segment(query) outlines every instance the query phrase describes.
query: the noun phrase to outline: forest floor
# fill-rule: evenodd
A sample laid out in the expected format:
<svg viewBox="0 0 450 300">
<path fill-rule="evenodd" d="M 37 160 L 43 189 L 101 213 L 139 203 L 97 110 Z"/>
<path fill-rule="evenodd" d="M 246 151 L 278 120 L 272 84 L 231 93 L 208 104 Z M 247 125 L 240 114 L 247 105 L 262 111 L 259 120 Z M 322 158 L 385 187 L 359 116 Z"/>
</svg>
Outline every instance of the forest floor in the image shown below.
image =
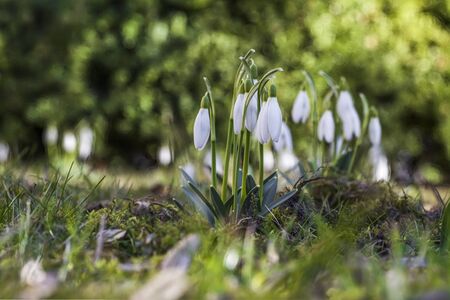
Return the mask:
<svg viewBox="0 0 450 300">
<path fill-rule="evenodd" d="M 205 299 L 356 299 L 450 299 L 450 255 L 440 250 L 440 218 L 442 209 L 441 198 L 446 199 L 446 191 L 414 188 L 402 188 L 393 183 L 375 183 L 345 178 L 327 178 L 309 184 L 294 197 L 263 219 L 247 218 L 236 224 L 218 224 L 215 229 L 186 206 L 182 210 L 173 199 L 182 199 L 177 183 L 179 176 L 175 171 L 156 170 L 143 177 L 142 173 L 95 171 L 78 168 L 58 172 L 53 169 L 38 167 L 11 172 L 5 166 L 0 172 L 0 298 L 66 298 Z"/>
</svg>

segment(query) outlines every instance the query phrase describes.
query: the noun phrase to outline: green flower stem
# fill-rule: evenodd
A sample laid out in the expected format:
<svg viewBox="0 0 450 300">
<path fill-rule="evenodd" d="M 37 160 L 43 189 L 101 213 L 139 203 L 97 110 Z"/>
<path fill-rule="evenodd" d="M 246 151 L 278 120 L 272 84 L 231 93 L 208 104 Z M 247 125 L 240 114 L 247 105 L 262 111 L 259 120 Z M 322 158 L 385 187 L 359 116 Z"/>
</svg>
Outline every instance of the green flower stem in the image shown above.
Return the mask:
<svg viewBox="0 0 450 300">
<path fill-rule="evenodd" d="M 216 140 L 215 119 L 215 108 L 214 101 L 212 96 L 211 89 L 208 79 L 205 77 L 203 77 L 207 89 L 209 101 L 210 110 L 209 108 L 210 115 L 211 133 L 211 154 L 212 176 L 212 183 L 213 187 L 217 189 L 217 180 L 216 159 Z"/>
<path fill-rule="evenodd" d="M 246 186 L 246 179 L 248 172 L 249 159 L 250 141 L 251 134 L 249 130 L 245 129 L 245 135 L 244 154 L 243 163 L 242 182 L 242 186 L 241 195 L 242 195 L 241 199 L 245 199 L 247 195 Z"/>
<path fill-rule="evenodd" d="M 227 133 L 227 139 L 225 151 L 225 161 L 223 178 L 221 195 L 222 201 L 226 201 L 227 192 L 228 180 L 229 163 L 231 154 L 231 145 L 233 144 L 232 140 L 233 134 L 233 118 L 230 118 L 229 121 Z"/>
<path fill-rule="evenodd" d="M 367 99 L 364 94 L 360 93 L 362 94 L 359 95 L 362 103 L 363 109 L 363 114 L 364 116 L 363 123 L 360 136 L 358 138 L 354 143 L 354 148 L 349 166 L 347 172 L 351 174 L 356 157 L 358 148 L 359 148 L 362 143 L 366 131 L 368 126 L 370 114 L 370 112 Z"/>
<path fill-rule="evenodd" d="M 228 127 L 226 144 L 225 155 L 225 162 L 223 179 L 221 197 L 223 201 L 226 201 L 228 180 L 229 166 L 230 159 L 232 146 L 235 144 L 235 137 L 233 133 L 233 112 L 235 100 L 237 93 L 239 89 L 240 83 L 244 74 L 243 69 L 242 71 L 243 65 L 242 59 L 241 62 L 236 72 L 233 86 L 232 103 L 231 107 Z M 251 49 L 244 55 L 243 59 L 246 61 L 249 58 L 255 53 L 255 49 Z M 235 155 L 235 151 L 233 151 L 233 155 Z M 234 183 L 234 177 L 233 180 Z"/>
<path fill-rule="evenodd" d="M 318 143 L 317 138 L 318 116 L 318 110 L 317 106 L 318 102 L 317 93 L 314 81 L 312 77 L 307 71 L 303 70 L 303 74 L 305 77 L 307 81 L 309 86 L 313 101 L 312 121 L 313 131 L 313 151 L 314 161 L 315 167 L 317 167 L 318 157 Z"/>
</svg>

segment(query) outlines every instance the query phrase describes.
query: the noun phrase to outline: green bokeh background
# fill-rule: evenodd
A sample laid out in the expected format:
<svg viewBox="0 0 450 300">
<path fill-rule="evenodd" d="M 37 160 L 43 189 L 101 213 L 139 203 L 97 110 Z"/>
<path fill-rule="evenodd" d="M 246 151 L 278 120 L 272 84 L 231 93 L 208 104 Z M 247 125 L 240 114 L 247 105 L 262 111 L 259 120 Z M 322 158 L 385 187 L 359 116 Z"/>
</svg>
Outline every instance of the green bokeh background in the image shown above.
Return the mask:
<svg viewBox="0 0 450 300">
<path fill-rule="evenodd" d="M 323 69 L 336 78 L 345 76 L 353 93 L 362 92 L 379 108 L 384 131 L 384 147 L 394 161 L 400 152 L 409 156 L 414 167 L 429 166 L 440 169 L 444 174 L 450 174 L 450 5 L 448 1 L 423 1 L 419 0 L 387 1 L 378 0 L 306 1 L 140 0 L 129 1 L 123 0 L 1 0 L 0 8 L 0 139 L 8 141 L 16 153 L 27 148 L 29 157 L 43 155 L 42 132 L 50 124 L 56 124 L 61 131 L 76 128 L 80 122 L 90 122 L 97 133 L 95 158 L 109 162 L 118 158 L 125 162 L 133 162 L 136 157 L 145 157 L 153 162 L 160 144 L 172 143 L 177 153 L 183 152 L 191 141 L 192 125 L 204 90 L 202 76 L 208 76 L 213 85 L 219 113 L 229 106 L 232 80 L 238 63 L 237 58 L 251 48 L 257 50 L 256 61 L 261 71 L 279 65 L 286 70 L 277 80 L 279 96 L 286 117 L 290 115 L 290 108 L 303 80 L 300 70 L 305 69 L 314 74 Z M 219 114 L 219 132 L 223 137 L 228 113 Z M 308 141 L 301 132 L 294 130 L 299 149 Z M 323 80 L 316 76 L 320 90 L 325 88 Z"/>
</svg>

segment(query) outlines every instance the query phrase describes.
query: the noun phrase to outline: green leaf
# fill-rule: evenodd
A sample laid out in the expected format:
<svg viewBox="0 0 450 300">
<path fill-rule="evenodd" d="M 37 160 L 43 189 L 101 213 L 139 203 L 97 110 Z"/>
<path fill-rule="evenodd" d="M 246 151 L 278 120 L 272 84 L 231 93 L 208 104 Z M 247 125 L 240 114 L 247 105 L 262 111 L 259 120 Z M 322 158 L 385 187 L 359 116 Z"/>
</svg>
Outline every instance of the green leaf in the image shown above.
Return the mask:
<svg viewBox="0 0 450 300">
<path fill-rule="evenodd" d="M 302 162 L 300 161 L 299 160 L 298 165 L 297 163 L 300 173 L 300 177 L 302 177 L 306 179 L 308 178 L 306 170 Z"/>
<path fill-rule="evenodd" d="M 219 215 L 223 218 L 227 217 L 226 216 L 226 210 L 223 202 L 221 198 L 214 187 L 212 186 L 210 186 L 210 192 L 213 205 L 214 206 L 217 213 Z"/>
<path fill-rule="evenodd" d="M 274 200 L 276 193 L 278 178 L 275 176 L 274 175 L 268 182 L 264 184 L 263 191 L 263 197 L 262 206 L 268 205 Z"/>
<path fill-rule="evenodd" d="M 441 246 L 440 244 L 441 250 L 447 251 L 450 251 L 450 199 L 445 206 L 442 213 L 441 242 Z"/>
<path fill-rule="evenodd" d="M 194 179 L 186 172 L 185 172 L 181 166 L 180 165 L 179 170 L 180 170 L 182 175 L 188 183 L 189 182 L 190 182 L 196 185 L 197 186 L 198 186 Z"/>
<path fill-rule="evenodd" d="M 247 189 L 247 193 L 248 195 L 249 191 L 253 189 L 256 185 L 256 183 L 253 177 L 251 176 L 253 175 L 248 174 L 246 180 Z"/>
<path fill-rule="evenodd" d="M 215 216 L 217 219 L 218 215 L 214 208 L 209 202 L 207 199 L 200 191 L 195 185 L 190 182 L 188 182 L 189 187 L 193 190 L 194 193 L 198 195 L 198 196 L 210 210 Z"/>
<path fill-rule="evenodd" d="M 340 156 L 338 160 L 335 165 L 335 168 L 339 171 L 345 171 L 347 170 L 352 158 L 353 152 L 354 151 L 349 151 Z"/>
<path fill-rule="evenodd" d="M 274 171 L 274 172 L 264 179 L 263 183 L 264 185 L 275 176 L 277 175 L 277 171 Z"/>
<path fill-rule="evenodd" d="M 276 208 L 285 202 L 290 199 L 297 193 L 297 189 L 295 189 L 285 194 L 275 201 L 273 201 L 268 204 L 263 205 L 262 210 L 261 208 L 260 216 L 264 216 L 265 215 L 270 211 Z"/>
<path fill-rule="evenodd" d="M 207 205 L 205 205 L 205 203 L 199 199 L 197 195 L 192 192 L 188 187 L 183 186 L 182 189 L 184 193 L 191 202 L 197 209 L 207 220 L 210 225 L 213 226 L 215 225 L 215 219 L 214 215 Z"/>
</svg>

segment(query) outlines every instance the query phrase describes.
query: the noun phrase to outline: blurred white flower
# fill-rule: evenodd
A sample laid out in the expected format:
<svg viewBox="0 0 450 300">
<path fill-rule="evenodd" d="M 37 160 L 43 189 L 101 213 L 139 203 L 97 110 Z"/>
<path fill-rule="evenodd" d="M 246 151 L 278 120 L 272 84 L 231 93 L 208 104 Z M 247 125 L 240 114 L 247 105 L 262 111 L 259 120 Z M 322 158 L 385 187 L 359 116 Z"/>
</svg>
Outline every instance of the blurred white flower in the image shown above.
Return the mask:
<svg viewBox="0 0 450 300">
<path fill-rule="evenodd" d="M 212 156 L 211 151 L 208 151 L 205 156 L 203 162 L 204 166 L 205 166 L 209 175 L 212 168 L 212 160 L 211 162 Z M 216 157 L 216 168 L 217 174 L 223 175 L 223 165 L 222 160 L 219 154 L 217 152 Z"/>
<path fill-rule="evenodd" d="M 256 126 L 258 114 L 257 109 L 257 100 L 258 96 L 256 92 L 252 97 L 247 108 L 246 115 L 245 123 L 245 127 L 251 132 L 253 133 Z"/>
<path fill-rule="evenodd" d="M 56 126 L 51 126 L 47 127 L 44 133 L 44 140 L 47 145 L 54 145 L 57 143 L 58 137 L 58 130 Z"/>
<path fill-rule="evenodd" d="M 40 262 L 41 261 L 35 260 L 29 260 L 22 268 L 20 274 L 20 278 L 22 283 L 32 286 L 42 284 L 46 279 L 47 275 L 45 271 L 44 271 Z"/>
<path fill-rule="evenodd" d="M 166 145 L 165 145 L 161 147 L 160 148 L 158 152 L 158 160 L 161 165 L 165 166 L 169 165 L 172 161 L 172 153 L 170 148 Z"/>
<path fill-rule="evenodd" d="M 276 152 L 281 152 L 279 151 L 286 150 L 292 152 L 293 150 L 293 143 L 291 131 L 285 122 L 283 122 L 282 125 L 281 135 L 278 141 L 278 142 L 273 141 L 273 145 Z"/>
<path fill-rule="evenodd" d="M 299 123 L 300 122 L 305 123 L 307 120 L 309 116 L 310 112 L 310 104 L 308 96 L 306 92 L 307 91 L 300 91 L 297 96 L 292 109 L 292 118 L 295 123 Z"/>
<path fill-rule="evenodd" d="M 257 122 L 256 136 L 258 140 L 261 144 L 266 144 L 271 138 L 273 142 L 278 142 L 281 134 L 282 124 L 282 116 L 280 108 L 276 97 L 269 97 L 268 101 L 263 103 Z"/>
<path fill-rule="evenodd" d="M 72 153 L 76 151 L 77 146 L 77 142 L 76 137 L 73 132 L 65 132 L 63 138 L 63 147 L 64 151 L 68 153 Z"/>
<path fill-rule="evenodd" d="M 353 137 L 359 138 L 361 131 L 361 124 L 359 116 L 355 108 L 351 107 L 345 114 L 345 116 L 342 120 L 343 124 L 343 130 L 344 138 L 348 141 L 352 140 Z"/>
<path fill-rule="evenodd" d="M 369 123 L 369 138 L 372 145 L 379 145 L 381 142 L 382 131 L 380 122 L 378 117 L 372 117 Z"/>
<path fill-rule="evenodd" d="M 228 269 L 232 271 L 233 270 L 237 267 L 240 260 L 239 253 L 234 249 L 228 249 L 224 257 L 224 266 Z"/>
<path fill-rule="evenodd" d="M 275 165 L 275 160 L 273 152 L 269 150 L 264 150 L 264 171 L 268 172 L 273 170 Z"/>
<path fill-rule="evenodd" d="M 337 108 L 336 106 L 338 116 L 343 120 L 347 117 L 346 116 L 347 112 L 354 108 L 353 100 L 351 94 L 347 91 L 341 91 L 337 102 Z"/>
<path fill-rule="evenodd" d="M 379 145 L 375 146 L 372 146 L 370 150 L 369 151 L 369 158 L 372 165 L 372 174 L 373 180 L 378 181 L 388 181 L 390 178 L 390 168 L 388 160 L 382 149 Z"/>
<path fill-rule="evenodd" d="M 210 123 L 209 112 L 207 108 L 200 108 L 200 109 L 194 123 L 194 133 L 193 131 L 194 139 L 194 145 L 197 150 L 202 150 L 205 146 L 209 138 L 210 132 Z"/>
<path fill-rule="evenodd" d="M 91 155 L 94 141 L 94 133 L 92 129 L 89 127 L 85 126 L 80 129 L 79 136 L 79 157 L 84 160 L 88 158 Z"/>
<path fill-rule="evenodd" d="M 324 141 L 328 143 L 332 143 L 334 139 L 335 131 L 335 126 L 333 116 L 331 111 L 330 110 L 326 110 L 323 114 L 319 122 L 318 127 L 318 138 L 320 141 Z"/>
<path fill-rule="evenodd" d="M 0 141 L 0 162 L 4 162 L 8 160 L 10 149 L 9 145 L 7 143 Z"/>
<path fill-rule="evenodd" d="M 282 172 L 286 172 L 291 170 L 292 169 L 297 165 L 299 161 L 297 157 L 291 151 L 283 150 L 278 155 L 277 163 L 278 167 Z"/>
<path fill-rule="evenodd" d="M 242 124 L 244 105 L 245 99 L 245 95 L 241 93 L 239 93 L 235 102 L 233 110 L 233 128 L 234 132 L 236 135 L 240 134 L 240 133 L 242 129 Z"/>
</svg>

